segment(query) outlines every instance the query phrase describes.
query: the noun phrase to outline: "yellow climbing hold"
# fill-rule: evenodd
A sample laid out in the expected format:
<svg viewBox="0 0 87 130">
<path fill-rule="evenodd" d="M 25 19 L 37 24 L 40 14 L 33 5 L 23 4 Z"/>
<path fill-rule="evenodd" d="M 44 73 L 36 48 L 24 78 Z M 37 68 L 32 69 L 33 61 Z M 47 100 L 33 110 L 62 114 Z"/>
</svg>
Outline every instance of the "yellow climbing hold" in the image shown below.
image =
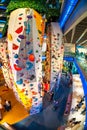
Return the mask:
<svg viewBox="0 0 87 130">
<path fill-rule="evenodd" d="M 11 34 L 8 34 L 8 40 L 12 41 L 13 39 Z"/>
</svg>

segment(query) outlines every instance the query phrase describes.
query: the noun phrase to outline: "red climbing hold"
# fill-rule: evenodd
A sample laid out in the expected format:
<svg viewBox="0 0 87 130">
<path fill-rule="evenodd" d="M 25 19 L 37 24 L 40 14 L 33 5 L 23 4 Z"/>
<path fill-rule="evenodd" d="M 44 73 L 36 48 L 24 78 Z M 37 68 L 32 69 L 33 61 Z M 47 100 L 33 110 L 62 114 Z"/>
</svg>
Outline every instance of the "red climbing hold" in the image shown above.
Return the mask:
<svg viewBox="0 0 87 130">
<path fill-rule="evenodd" d="M 14 44 L 13 43 L 13 48 L 12 46 L 13 50 L 17 50 L 18 49 L 18 45 Z"/>
<path fill-rule="evenodd" d="M 15 32 L 18 34 L 22 32 L 23 30 L 23 26 L 22 26 L 18 28 Z"/>
<path fill-rule="evenodd" d="M 30 54 L 28 58 L 31 62 L 34 62 L 35 58 L 33 54 Z"/>
<path fill-rule="evenodd" d="M 22 17 L 17 18 L 20 20 L 22 20 Z"/>
<path fill-rule="evenodd" d="M 22 68 L 15 64 L 14 63 L 14 67 L 16 71 L 21 71 L 22 69 Z"/>
</svg>

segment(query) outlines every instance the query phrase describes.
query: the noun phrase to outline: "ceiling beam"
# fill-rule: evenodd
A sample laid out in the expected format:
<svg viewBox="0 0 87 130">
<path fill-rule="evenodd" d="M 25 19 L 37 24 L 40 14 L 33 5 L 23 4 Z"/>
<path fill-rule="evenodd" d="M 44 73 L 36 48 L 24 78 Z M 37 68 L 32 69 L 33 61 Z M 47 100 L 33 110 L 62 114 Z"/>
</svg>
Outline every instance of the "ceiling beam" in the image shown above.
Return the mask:
<svg viewBox="0 0 87 130">
<path fill-rule="evenodd" d="M 87 40 L 84 40 L 84 41 L 78 44 L 79 45 L 83 45 L 86 41 L 87 43 Z"/>
<path fill-rule="evenodd" d="M 65 35 L 64 38 L 64 43 L 67 43 L 67 40 Z"/>
<path fill-rule="evenodd" d="M 87 47 L 87 44 L 85 44 L 84 47 Z"/>
<path fill-rule="evenodd" d="M 71 42 L 72 43 L 75 32 L 76 26 L 75 26 L 72 31 Z"/>
<path fill-rule="evenodd" d="M 77 19 L 70 27 L 64 34 L 65 35 L 71 30 L 78 24 L 86 17 L 87 17 L 87 11 Z"/>
<path fill-rule="evenodd" d="M 78 43 L 85 34 L 87 31 L 87 29 L 84 30 L 84 31 L 78 39 L 77 38 L 76 45 Z"/>
</svg>

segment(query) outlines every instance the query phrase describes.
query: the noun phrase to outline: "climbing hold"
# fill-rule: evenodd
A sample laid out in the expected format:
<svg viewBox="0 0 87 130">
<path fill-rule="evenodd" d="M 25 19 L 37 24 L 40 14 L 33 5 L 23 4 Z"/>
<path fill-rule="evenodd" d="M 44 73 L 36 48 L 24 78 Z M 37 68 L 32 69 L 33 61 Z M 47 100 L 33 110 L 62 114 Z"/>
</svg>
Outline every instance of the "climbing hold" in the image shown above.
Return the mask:
<svg viewBox="0 0 87 130">
<path fill-rule="evenodd" d="M 14 61 L 18 64 L 19 64 L 19 60 Z"/>
<path fill-rule="evenodd" d="M 22 13 L 20 14 L 18 15 L 21 16 L 24 14 Z"/>
<path fill-rule="evenodd" d="M 18 28 L 15 32 L 18 34 L 22 32 L 23 30 L 23 26 L 22 26 Z"/>
<path fill-rule="evenodd" d="M 30 54 L 28 58 L 31 62 L 34 62 L 35 58 L 33 54 Z"/>
<path fill-rule="evenodd" d="M 22 68 L 15 64 L 14 63 L 14 67 L 16 71 L 21 71 L 22 69 Z"/>
<path fill-rule="evenodd" d="M 20 79 L 15 82 L 20 85 L 23 83 L 23 79 Z"/>
<path fill-rule="evenodd" d="M 20 42 L 22 42 L 18 39 L 17 37 L 17 41 Z"/>
<path fill-rule="evenodd" d="M 28 54 L 32 54 L 33 52 L 33 50 L 30 50 L 26 53 Z"/>
<path fill-rule="evenodd" d="M 18 58 L 18 54 L 16 54 L 15 53 L 14 58 Z"/>
<path fill-rule="evenodd" d="M 36 50 L 36 53 L 38 53 L 38 50 Z"/>
<path fill-rule="evenodd" d="M 26 64 L 26 69 L 28 70 L 32 69 L 33 65 L 32 63 L 27 61 Z"/>
<path fill-rule="evenodd" d="M 12 41 L 13 39 L 11 34 L 9 34 L 7 35 L 8 39 L 8 40 Z"/>
<path fill-rule="evenodd" d="M 25 39 L 25 37 L 26 36 L 22 35 L 17 36 L 21 39 Z"/>
<path fill-rule="evenodd" d="M 27 15 L 27 18 L 30 19 L 33 17 L 31 15 Z"/>
<path fill-rule="evenodd" d="M 17 18 L 20 20 L 22 20 L 22 17 Z"/>
<path fill-rule="evenodd" d="M 32 42 L 27 41 L 26 40 L 26 44 L 28 45 Z"/>
<path fill-rule="evenodd" d="M 12 46 L 13 50 L 17 50 L 18 49 L 18 45 L 17 45 L 13 43 L 13 48 Z"/>
</svg>

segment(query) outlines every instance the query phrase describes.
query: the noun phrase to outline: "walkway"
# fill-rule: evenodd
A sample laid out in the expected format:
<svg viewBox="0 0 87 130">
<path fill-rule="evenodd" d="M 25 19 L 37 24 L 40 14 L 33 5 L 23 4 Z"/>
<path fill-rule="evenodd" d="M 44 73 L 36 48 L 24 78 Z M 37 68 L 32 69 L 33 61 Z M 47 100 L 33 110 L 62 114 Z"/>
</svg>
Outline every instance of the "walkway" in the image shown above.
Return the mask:
<svg viewBox="0 0 87 130">
<path fill-rule="evenodd" d="M 81 80 L 79 75 L 78 74 L 76 75 L 77 74 L 73 75 L 73 89 L 72 102 L 70 114 L 68 118 L 68 120 L 66 130 L 70 130 L 68 129 L 73 130 L 86 130 L 84 128 L 84 124 L 86 115 L 86 111 L 84 111 L 85 109 L 85 100 L 82 101 L 82 104 L 78 110 L 79 111 L 72 111 L 74 107 L 75 110 L 76 105 L 79 104 L 79 103 L 84 96 L 84 93 Z M 81 121 L 81 123 L 80 124 L 72 125 L 69 123 L 72 118 L 73 118 L 77 119 L 74 121 Z"/>
</svg>

